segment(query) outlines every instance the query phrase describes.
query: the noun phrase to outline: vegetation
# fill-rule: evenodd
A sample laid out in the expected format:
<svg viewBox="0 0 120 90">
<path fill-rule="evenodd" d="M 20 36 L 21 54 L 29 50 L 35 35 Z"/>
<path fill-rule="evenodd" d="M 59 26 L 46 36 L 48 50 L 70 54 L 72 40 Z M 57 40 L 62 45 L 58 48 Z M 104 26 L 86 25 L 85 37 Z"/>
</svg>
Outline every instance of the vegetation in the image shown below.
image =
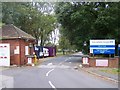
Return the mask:
<svg viewBox="0 0 120 90">
<path fill-rule="evenodd" d="M 51 14 L 52 8 L 53 7 L 52 4 L 45 2 L 47 3 L 41 2 L 20 2 L 22 3 L 18 2 L 3 2 L 2 5 L 2 22 L 6 24 L 13 24 L 26 32 L 32 35 L 38 40 L 40 40 L 40 45 L 43 46 L 47 40 L 48 42 L 49 40 L 49 36 L 54 29 L 55 29 L 56 25 L 56 19 L 54 15 L 55 14 Z"/>
<path fill-rule="evenodd" d="M 119 74 L 120 72 L 120 68 L 112 69 L 113 68 L 109 69 L 101 69 L 100 71 L 111 74 Z"/>
<path fill-rule="evenodd" d="M 65 50 L 70 50 L 68 51 L 74 50 L 74 51 L 83 49 L 88 52 L 89 48 L 89 40 L 92 39 L 115 39 L 116 41 L 116 47 L 120 42 L 120 32 L 119 34 L 120 26 L 120 2 L 59 2 L 55 3 L 41 2 L 21 2 L 23 3 L 17 2 L 3 2 L 2 5 L 2 23 L 9 24 L 13 24 L 18 27 L 30 34 L 34 36 L 37 40 L 40 40 L 40 44 L 41 46 L 45 45 L 45 42 L 48 42 L 46 45 L 52 44 L 48 41 L 51 33 L 54 29 L 59 27 L 60 31 L 60 36 L 59 45 L 60 49 Z M 84 46 L 84 42 L 86 42 L 86 46 Z M 52 12 L 55 11 L 55 13 Z"/>
<path fill-rule="evenodd" d="M 118 32 L 120 29 L 120 9 L 120 2 L 84 2 L 60 2 L 56 4 L 56 10 L 55 10 L 58 22 L 60 23 L 61 27 L 62 28 L 60 32 L 61 32 L 61 36 L 65 38 L 66 39 L 65 41 L 62 37 L 60 43 L 62 43 L 61 45 L 67 41 L 69 41 L 68 45 L 66 46 L 72 45 L 70 46 L 74 46 L 79 50 L 81 50 L 84 46 L 85 51 L 90 52 L 88 51 L 89 45 L 89 40 L 92 39 L 114 39 L 116 40 L 116 44 L 117 46 L 119 42 L 120 44 L 120 33 Z M 87 45 L 85 48 L 84 45 L 83 45 L 86 40 Z"/>
</svg>

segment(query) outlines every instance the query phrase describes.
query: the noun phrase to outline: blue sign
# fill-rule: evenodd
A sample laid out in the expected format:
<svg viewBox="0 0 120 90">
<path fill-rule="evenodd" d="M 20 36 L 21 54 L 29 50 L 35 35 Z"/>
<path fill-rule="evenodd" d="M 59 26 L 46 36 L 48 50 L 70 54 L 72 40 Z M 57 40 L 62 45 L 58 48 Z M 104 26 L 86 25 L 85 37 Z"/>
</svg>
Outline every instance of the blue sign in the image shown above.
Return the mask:
<svg viewBox="0 0 120 90">
<path fill-rule="evenodd" d="M 40 57 L 40 52 L 43 52 L 43 47 L 41 46 L 35 46 L 34 48 L 35 54 L 36 54 L 39 59 Z"/>
<path fill-rule="evenodd" d="M 118 50 L 120 50 L 120 43 L 118 46 Z"/>
<path fill-rule="evenodd" d="M 91 45 L 90 48 L 115 48 L 115 45 Z"/>
<path fill-rule="evenodd" d="M 118 55 L 120 58 L 120 44 L 118 44 Z"/>
<path fill-rule="evenodd" d="M 93 49 L 93 53 L 96 54 L 114 54 L 115 53 L 115 49 Z"/>
<path fill-rule="evenodd" d="M 115 40 L 111 39 L 106 40 L 108 39 L 104 40 L 90 40 L 90 53 L 95 54 L 115 54 Z"/>
</svg>

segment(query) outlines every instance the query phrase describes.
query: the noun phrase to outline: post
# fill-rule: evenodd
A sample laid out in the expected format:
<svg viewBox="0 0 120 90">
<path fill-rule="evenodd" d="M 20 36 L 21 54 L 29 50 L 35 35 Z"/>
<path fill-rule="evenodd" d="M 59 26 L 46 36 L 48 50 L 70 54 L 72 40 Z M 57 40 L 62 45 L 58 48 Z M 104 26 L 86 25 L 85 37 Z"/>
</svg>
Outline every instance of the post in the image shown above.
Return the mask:
<svg viewBox="0 0 120 90">
<path fill-rule="evenodd" d="M 30 53 L 31 56 L 32 54 L 32 43 L 29 43 Z"/>
</svg>

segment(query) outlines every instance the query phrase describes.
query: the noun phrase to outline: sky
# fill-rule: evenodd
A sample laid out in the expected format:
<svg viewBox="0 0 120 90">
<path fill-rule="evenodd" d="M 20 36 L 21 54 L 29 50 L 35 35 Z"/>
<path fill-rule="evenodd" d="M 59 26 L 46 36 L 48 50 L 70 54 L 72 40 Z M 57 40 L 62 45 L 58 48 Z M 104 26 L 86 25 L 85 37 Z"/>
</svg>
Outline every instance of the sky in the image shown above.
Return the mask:
<svg viewBox="0 0 120 90">
<path fill-rule="evenodd" d="M 51 43 L 55 43 L 53 44 L 58 45 L 59 43 L 59 34 L 60 36 L 59 29 L 57 27 L 52 33 L 50 39 Z"/>
</svg>

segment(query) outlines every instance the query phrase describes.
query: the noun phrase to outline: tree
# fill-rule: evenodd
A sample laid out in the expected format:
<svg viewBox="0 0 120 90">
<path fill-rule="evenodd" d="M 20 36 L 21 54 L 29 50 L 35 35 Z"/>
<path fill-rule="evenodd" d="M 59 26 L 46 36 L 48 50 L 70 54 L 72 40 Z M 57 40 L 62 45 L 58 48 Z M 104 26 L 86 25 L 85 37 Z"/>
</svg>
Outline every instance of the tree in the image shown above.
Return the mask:
<svg viewBox="0 0 120 90">
<path fill-rule="evenodd" d="M 61 3 L 57 3 L 55 12 L 56 12 L 58 22 L 61 24 L 62 28 L 64 28 L 63 33 L 61 33 L 65 38 L 69 40 L 71 45 L 75 45 L 78 49 L 82 49 L 84 41 L 88 42 L 87 43 L 87 49 L 89 46 L 89 40 L 92 39 L 115 39 L 116 41 L 116 43 L 120 43 L 119 39 L 120 35 L 119 35 L 118 31 L 120 28 L 120 26 L 118 26 L 120 18 L 119 11 L 120 13 L 120 3 L 104 2 L 64 2 L 59 2 Z"/>
<path fill-rule="evenodd" d="M 50 14 L 50 12 L 48 11 L 49 13 L 45 13 L 43 9 L 46 4 L 46 6 L 49 4 L 40 2 L 39 3 L 33 2 L 35 3 L 31 2 L 24 2 L 20 3 L 12 2 L 5 2 L 3 3 L 2 4 L 3 7 L 2 12 L 3 16 L 2 19 L 3 21 L 2 22 L 6 24 L 13 24 L 18 27 L 20 28 L 26 32 L 34 36 L 36 39 L 41 41 L 41 42 L 40 46 L 41 45 L 43 46 L 48 39 L 49 41 L 49 35 L 55 28 L 56 19 L 55 19 L 54 15 Z"/>
</svg>

